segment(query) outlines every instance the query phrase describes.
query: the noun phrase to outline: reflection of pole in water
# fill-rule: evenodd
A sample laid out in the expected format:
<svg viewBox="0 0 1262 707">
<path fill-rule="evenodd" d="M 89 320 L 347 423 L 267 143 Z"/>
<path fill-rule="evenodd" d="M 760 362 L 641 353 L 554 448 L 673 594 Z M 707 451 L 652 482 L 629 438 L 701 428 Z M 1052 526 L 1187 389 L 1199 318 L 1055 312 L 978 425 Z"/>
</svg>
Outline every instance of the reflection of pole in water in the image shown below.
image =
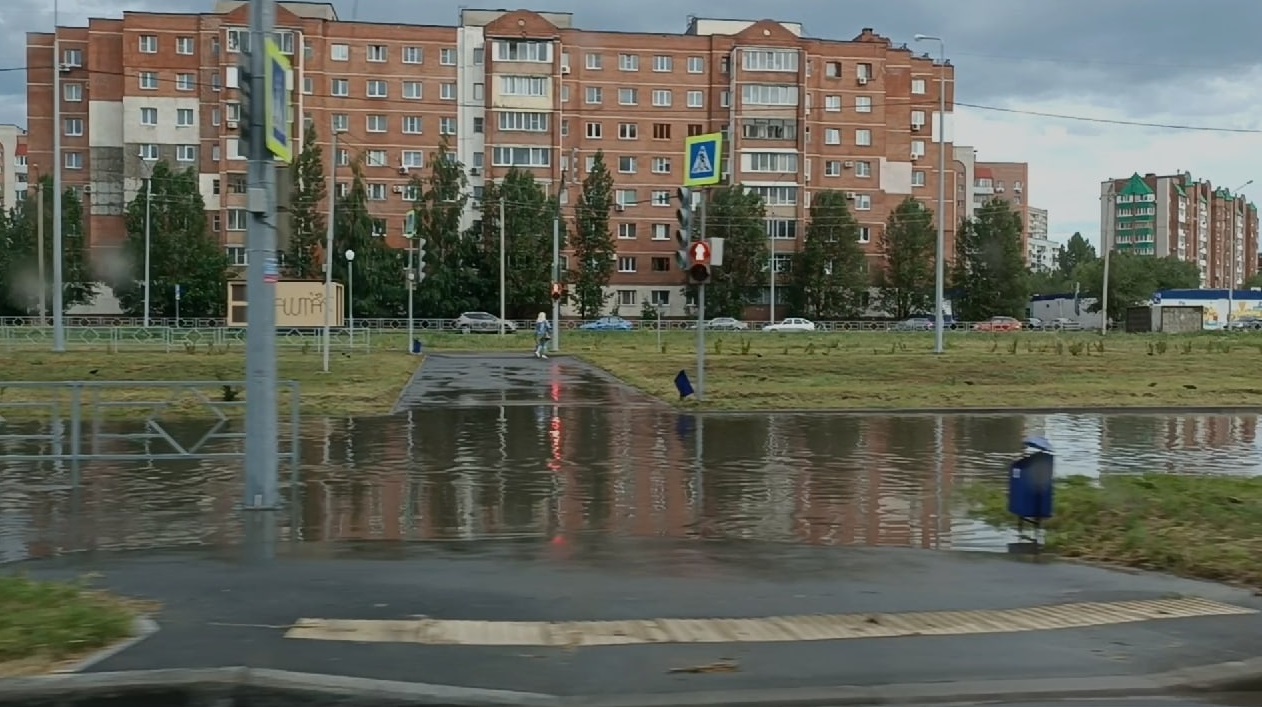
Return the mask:
<svg viewBox="0 0 1262 707">
<path fill-rule="evenodd" d="M 702 532 L 701 524 L 704 518 L 704 417 L 701 413 L 695 416 L 696 423 L 694 428 L 695 442 L 694 457 L 694 498 L 696 518 L 695 522 L 698 534 Z"/>
<path fill-rule="evenodd" d="M 945 454 L 944 425 L 943 415 L 936 415 L 934 430 L 935 480 L 935 506 L 933 516 L 933 532 L 928 544 L 932 549 L 939 549 L 945 529 L 949 522 L 949 514 L 945 508 L 946 486 L 944 458 Z"/>
</svg>

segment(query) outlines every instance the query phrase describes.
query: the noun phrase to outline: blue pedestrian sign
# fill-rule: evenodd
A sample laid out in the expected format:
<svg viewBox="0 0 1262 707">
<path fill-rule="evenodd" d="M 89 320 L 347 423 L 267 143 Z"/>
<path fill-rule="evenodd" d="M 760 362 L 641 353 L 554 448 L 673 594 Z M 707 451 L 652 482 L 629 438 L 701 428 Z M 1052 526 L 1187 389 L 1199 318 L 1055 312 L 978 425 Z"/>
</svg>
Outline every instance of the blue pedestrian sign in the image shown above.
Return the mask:
<svg viewBox="0 0 1262 707">
<path fill-rule="evenodd" d="M 265 93 L 265 135 L 267 148 L 276 159 L 285 163 L 292 163 L 293 151 L 289 111 L 290 95 L 289 80 L 292 70 L 290 62 L 273 39 L 269 38 L 265 41 L 265 69 L 264 73 Z"/>
<path fill-rule="evenodd" d="M 701 187 L 717 185 L 721 180 L 722 138 L 722 133 L 712 133 L 687 137 L 685 155 L 687 170 L 684 185 L 688 187 Z"/>
</svg>

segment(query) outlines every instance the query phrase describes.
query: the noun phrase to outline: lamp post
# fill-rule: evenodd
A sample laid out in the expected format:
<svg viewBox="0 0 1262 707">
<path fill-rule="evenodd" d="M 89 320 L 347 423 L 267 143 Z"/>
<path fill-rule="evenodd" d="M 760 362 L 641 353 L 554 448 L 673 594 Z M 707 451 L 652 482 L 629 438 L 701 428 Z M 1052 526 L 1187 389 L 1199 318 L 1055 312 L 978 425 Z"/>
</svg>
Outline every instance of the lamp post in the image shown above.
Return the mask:
<svg viewBox="0 0 1262 707">
<path fill-rule="evenodd" d="M 939 149 L 937 211 L 937 231 L 935 279 L 935 353 L 940 354 L 944 353 L 944 329 L 945 237 L 945 224 L 946 146 L 945 125 L 946 103 L 946 62 L 944 41 L 941 37 L 918 34 L 914 36 L 916 42 L 928 41 L 937 42 L 939 47 L 939 112 L 937 124 Z"/>
<path fill-rule="evenodd" d="M 1230 258 L 1228 289 L 1228 307 L 1225 322 L 1225 328 L 1230 331 L 1234 308 L 1234 292 L 1237 282 L 1236 257 L 1237 241 L 1237 230 L 1239 226 L 1240 205 L 1239 192 L 1253 183 L 1251 179 L 1235 189 L 1232 204 L 1232 220 L 1229 244 Z"/>
<path fill-rule="evenodd" d="M 1116 182 L 1110 181 L 1107 194 L 1103 198 L 1105 202 L 1104 210 L 1106 215 L 1104 222 L 1105 227 L 1101 235 L 1101 246 L 1104 252 L 1103 257 L 1103 273 L 1100 306 L 1101 316 L 1101 337 L 1107 334 L 1109 319 L 1109 309 L 1108 304 L 1110 272 L 1110 254 L 1114 244 L 1114 234 L 1116 227 L 1117 212 L 1116 199 Z"/>
<path fill-rule="evenodd" d="M 333 304 L 333 279 L 332 267 L 334 255 L 335 209 L 337 196 L 336 181 L 338 154 L 338 135 L 342 132 L 334 125 L 331 130 L 332 137 L 330 167 L 330 177 L 327 197 L 329 201 L 326 231 L 326 243 L 323 256 L 325 273 L 325 296 L 323 338 L 323 372 L 328 373 L 330 368 L 331 330 L 331 308 Z"/>
<path fill-rule="evenodd" d="M 147 175 L 144 179 L 145 200 L 144 247 L 143 321 L 143 328 L 151 327 L 151 253 L 152 249 L 151 234 L 151 206 L 153 198 L 152 187 L 154 161 L 150 159 L 143 152 L 138 156 L 147 171 Z"/>
<path fill-rule="evenodd" d="M 63 221 L 63 171 L 65 167 L 62 145 L 64 127 L 62 123 L 61 108 L 63 98 L 60 36 L 59 29 L 59 0 L 53 0 L 54 35 L 53 40 L 53 130 L 52 259 L 52 295 L 53 351 L 60 354 L 66 351 L 66 336 L 64 320 Z"/>
<path fill-rule="evenodd" d="M 348 271 L 347 275 L 348 303 L 348 325 L 350 348 L 354 349 L 354 312 L 353 263 L 355 256 L 355 252 L 351 249 L 347 249 L 344 254 L 347 264 Z"/>
</svg>

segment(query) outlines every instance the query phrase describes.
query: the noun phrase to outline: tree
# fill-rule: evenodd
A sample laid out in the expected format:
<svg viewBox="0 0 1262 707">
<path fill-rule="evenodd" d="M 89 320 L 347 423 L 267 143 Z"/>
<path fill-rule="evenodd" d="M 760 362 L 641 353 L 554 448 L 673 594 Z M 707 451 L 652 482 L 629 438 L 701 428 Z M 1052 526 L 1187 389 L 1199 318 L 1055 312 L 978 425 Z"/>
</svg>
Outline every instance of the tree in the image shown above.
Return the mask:
<svg viewBox="0 0 1262 707">
<path fill-rule="evenodd" d="M 1180 260 L 1174 256 L 1158 258 L 1122 252 L 1112 252 L 1109 258 L 1109 275 L 1108 312 L 1110 317 L 1117 318 L 1128 307 L 1148 304 L 1157 291 L 1172 289 L 1197 289 L 1200 283 L 1199 269 L 1195 263 Z M 1077 275 L 1081 282 L 1085 296 L 1097 298 L 1088 310 L 1095 312 L 1101 311 L 1101 297 L 1104 278 L 1104 261 L 1100 259 L 1083 264 L 1078 270 Z"/>
<path fill-rule="evenodd" d="M 1098 257 L 1095 247 L 1088 243 L 1080 232 L 1075 232 L 1070 238 L 1065 245 L 1058 249 L 1056 257 L 1056 271 L 1065 278 L 1072 278 L 1075 272 L 1084 264 L 1095 261 Z"/>
<path fill-rule="evenodd" d="M 487 290 L 480 268 L 486 263 L 477 239 L 465 237 L 460 228 L 462 216 L 468 200 L 468 187 L 464 169 L 444 140 L 431 162 L 429 179 L 414 178 L 409 187 L 413 200 L 412 209 L 415 228 L 419 237 L 425 239 L 425 256 L 422 263 L 426 277 L 416 292 L 420 309 L 427 316 L 454 318 L 462 312 L 482 308 Z"/>
<path fill-rule="evenodd" d="M 900 319 L 932 311 L 934 306 L 936 233 L 933 211 L 909 196 L 893 210 L 888 217 L 882 243 L 882 253 L 885 260 L 884 267 L 878 277 L 880 307 L 891 316 Z"/>
<path fill-rule="evenodd" d="M 361 162 L 352 164 L 353 177 L 350 188 L 345 196 L 339 199 L 335 209 L 335 245 L 332 260 L 333 277 L 346 285 L 347 311 L 356 317 L 377 318 L 391 318 L 403 316 L 406 312 L 406 254 L 385 244 L 385 226 L 382 221 L 373 217 L 368 209 L 367 190 L 363 177 Z M 349 264 L 344 255 L 347 250 L 354 251 L 353 264 Z"/>
<path fill-rule="evenodd" d="M 568 280 L 573 283 L 572 296 L 579 317 L 583 319 L 597 318 L 603 313 L 610 296 L 606 290 L 614 272 L 617 248 L 611 228 L 610 216 L 614 203 L 614 182 L 605 161 L 603 151 L 598 151 L 594 157 L 592 167 L 582 184 L 582 191 L 577 209 L 575 238 L 572 244 L 574 267 Z"/>
<path fill-rule="evenodd" d="M 145 242 L 146 202 L 153 199 L 149 211 L 151 289 L 150 294 L 151 316 L 169 317 L 175 314 L 175 286 L 180 286 L 180 313 L 186 317 L 221 317 L 226 309 L 226 285 L 229 268 L 227 256 L 219 244 L 208 232 L 204 201 L 201 197 L 198 174 L 192 169 L 176 172 L 165 161 L 153 165 L 151 176 L 128 206 L 126 216 L 127 238 L 124 245 L 127 270 L 115 284 L 114 290 L 124 312 L 132 316 L 144 315 Z"/>
<path fill-rule="evenodd" d="M 483 218 L 476 234 L 486 257 L 480 270 L 486 277 L 484 281 L 496 283 L 490 291 L 483 307 L 489 311 L 499 311 L 500 226 L 501 202 L 504 210 L 505 273 L 507 314 L 511 319 L 533 318 L 536 313 L 550 307 L 551 257 L 551 235 L 556 203 L 529 172 L 515 168 L 508 171 L 501 184 L 486 186 L 483 202 Z"/>
<path fill-rule="evenodd" d="M 967 321 L 981 321 L 996 316 L 1023 316 L 1029 303 L 1029 285 L 1023 247 L 1021 217 L 1003 200 L 996 198 L 983 205 L 972 219 L 965 219 L 957 235 L 951 286 L 959 292 L 954 301 L 954 316 Z"/>
<path fill-rule="evenodd" d="M 322 149 L 316 141 L 316 131 L 310 125 L 304 135 L 302 146 L 289 171 L 292 182 L 289 210 L 290 234 L 286 255 L 286 264 L 289 276 L 301 280 L 317 279 L 322 275 L 321 258 L 327 234 L 327 224 L 321 204 L 326 194 Z"/>
<path fill-rule="evenodd" d="M 0 257 L 0 309 L 15 315 L 28 315 L 38 311 L 41 289 L 38 259 L 39 200 L 33 195 L 4 216 L 2 221 L 4 253 Z M 62 198 L 62 249 L 58 257 L 62 257 L 63 277 L 63 308 L 92 303 L 96 295 L 96 283 L 88 262 L 82 203 L 74 189 L 65 189 Z M 53 179 L 51 175 L 41 178 L 37 188 L 43 191 L 44 264 L 43 281 L 44 301 L 50 314 L 52 305 L 53 225 Z"/>
<path fill-rule="evenodd" d="M 842 191 L 828 190 L 814 193 L 802 250 L 793 260 L 791 301 L 797 311 L 822 320 L 858 319 L 862 311 L 862 300 L 869 283 L 866 257 L 858 242 L 859 226 L 850 211 L 847 198 Z"/>
<path fill-rule="evenodd" d="M 706 291 L 706 317 L 724 316 L 741 317 L 745 307 L 755 302 L 768 279 L 766 268 L 769 256 L 765 222 L 765 208 L 760 196 L 739 185 L 731 185 L 712 189 L 707 206 L 707 238 L 724 238 L 723 264 L 712 269 L 712 276 Z"/>
</svg>

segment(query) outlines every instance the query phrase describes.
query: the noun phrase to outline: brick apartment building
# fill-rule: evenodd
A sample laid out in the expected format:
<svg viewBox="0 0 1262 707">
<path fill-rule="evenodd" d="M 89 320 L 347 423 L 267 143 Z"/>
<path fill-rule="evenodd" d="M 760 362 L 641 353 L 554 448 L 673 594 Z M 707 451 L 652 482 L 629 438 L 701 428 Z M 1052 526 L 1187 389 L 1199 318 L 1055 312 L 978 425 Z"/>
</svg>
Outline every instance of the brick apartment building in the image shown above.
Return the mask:
<svg viewBox="0 0 1262 707">
<path fill-rule="evenodd" d="M 0 124 L 0 212 L 6 212 L 28 196 L 27 133 L 25 129 L 12 124 Z"/>
<path fill-rule="evenodd" d="M 581 169 L 602 149 L 614 173 L 619 205 L 613 220 L 619 247 L 614 302 L 626 313 L 646 301 L 666 303 L 668 316 L 686 314 L 680 273 L 673 270 L 673 190 L 683 182 L 683 140 L 690 134 L 728 130 L 724 173 L 765 197 L 768 235 L 780 270 L 799 246 L 812 190 L 833 189 L 848 191 L 870 257 L 877 257 L 888 211 L 909 194 L 935 205 L 937 123 L 951 140 L 951 110 L 938 122 L 938 76 L 946 71 L 948 107 L 953 105 L 954 70 L 864 28 L 852 41 L 803 38 L 801 25 L 787 22 L 691 19 L 684 34 L 652 34 L 578 29 L 569 13 L 463 10 L 458 27 L 343 22 L 326 3 L 283 2 L 278 7 L 277 40 L 294 62 L 295 132 L 314 126 L 327 154 L 331 126 L 341 131 L 338 165 L 363 155 L 372 209 L 391 245 L 401 246 L 409 200 L 404 187 L 414 173 L 424 175 L 441 138 L 449 141 L 468 170 L 473 198 L 512 167 L 527 168 L 554 190 L 566 175 L 565 209 L 576 203 Z M 198 170 L 212 228 L 236 263 L 244 263 L 246 161 L 239 155 L 237 67 L 248 41 L 248 8 L 240 1 L 221 1 L 204 14 L 124 13 L 121 19 L 90 19 L 88 27 L 60 27 L 61 57 L 53 58 L 51 33 L 28 36 L 28 102 L 31 161 L 51 165 L 54 126 L 62 132 L 65 184 L 90 193 L 89 238 L 95 253 L 118 247 L 125 237 L 122 213 L 139 188 L 153 158 Z M 53 66 L 62 74 L 62 126 L 52 125 Z M 950 201 L 946 218 L 949 243 L 953 243 L 958 207 Z M 959 191 L 953 162 L 948 194 Z M 479 217 L 475 204 L 465 216 L 470 225 Z"/>
<path fill-rule="evenodd" d="M 1161 176 L 1152 173 L 1108 180 L 1101 183 L 1101 234 L 1115 251 L 1159 257 L 1173 256 L 1198 265 L 1203 288 L 1227 288 L 1234 277 L 1237 288 L 1258 271 L 1259 220 L 1256 205 L 1223 188 L 1216 188 L 1207 180 L 1194 179 L 1189 172 Z M 1231 260 L 1234 249 L 1234 270 Z"/>
</svg>

